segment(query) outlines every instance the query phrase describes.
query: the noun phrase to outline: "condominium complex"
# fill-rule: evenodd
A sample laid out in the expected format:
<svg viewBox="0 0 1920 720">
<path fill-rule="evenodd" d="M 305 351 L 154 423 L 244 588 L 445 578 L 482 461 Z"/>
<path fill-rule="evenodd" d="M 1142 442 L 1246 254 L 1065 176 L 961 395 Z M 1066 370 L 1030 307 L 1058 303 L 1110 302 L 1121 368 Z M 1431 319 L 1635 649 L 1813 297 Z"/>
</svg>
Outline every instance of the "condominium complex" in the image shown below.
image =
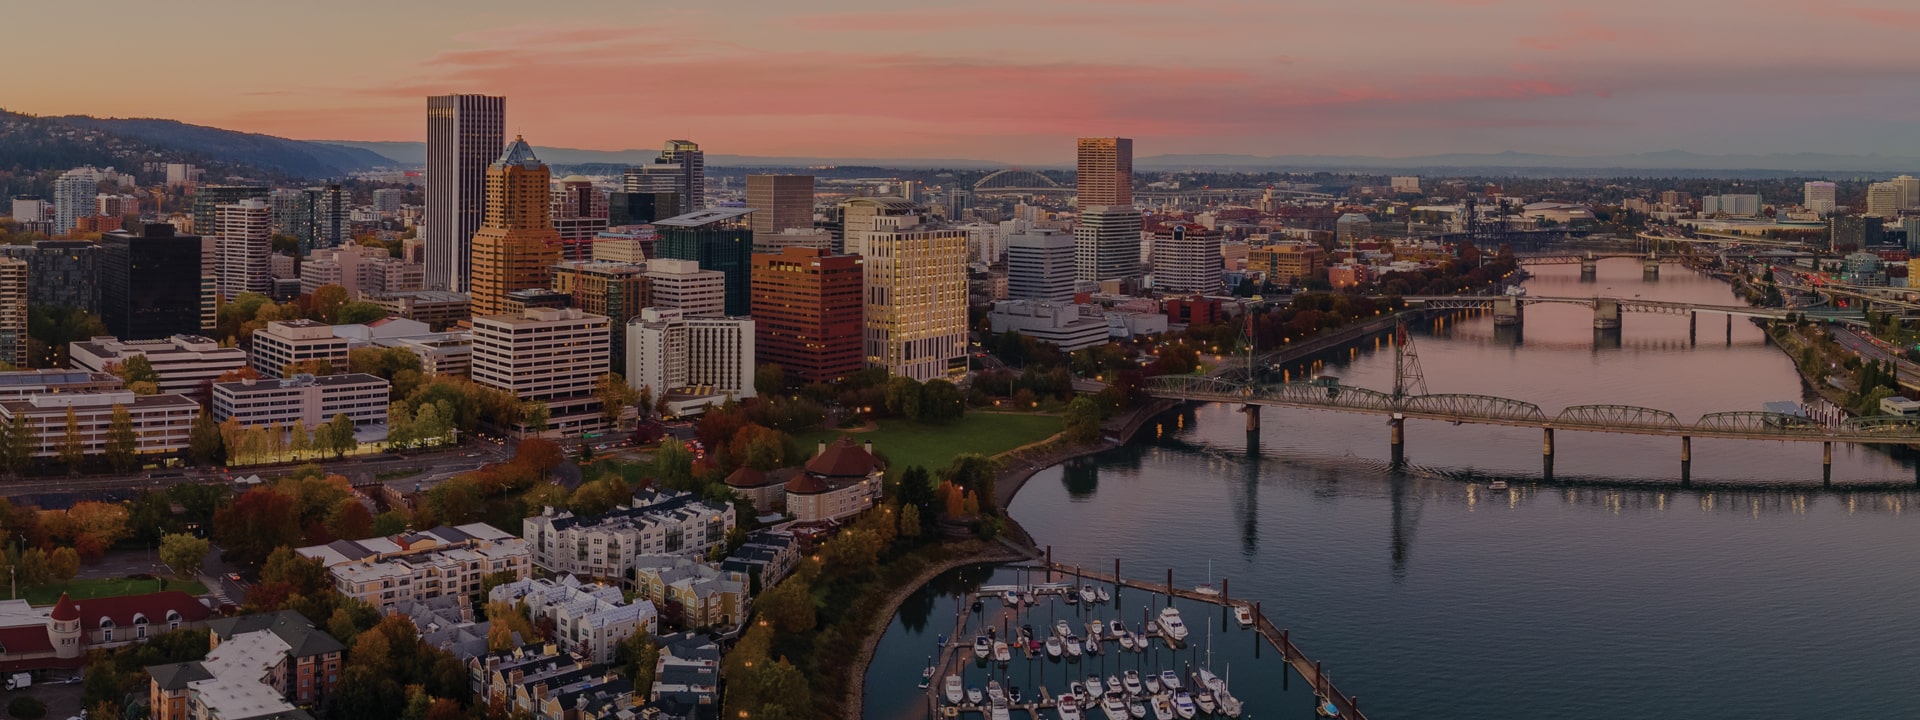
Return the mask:
<svg viewBox="0 0 1920 720">
<path fill-rule="evenodd" d="M 144 356 L 158 375 L 157 385 L 160 392 L 182 394 L 204 403 L 210 398 L 210 384 L 221 375 L 245 367 L 248 362 L 247 354 L 238 348 L 224 347 L 210 338 L 194 335 L 177 335 L 166 338 L 150 340 L 124 340 L 112 337 L 99 337 L 71 343 L 69 347 L 70 366 L 76 369 L 106 373 L 135 356 Z"/>
<path fill-rule="evenodd" d="M 203 288 L 202 277 L 212 280 L 205 267 L 206 255 L 201 236 L 176 233 L 172 224 L 146 223 L 135 229 L 110 232 L 102 235 L 100 271 L 100 316 L 109 333 L 127 340 L 143 340 L 203 332 L 203 291 L 212 289 L 210 284 Z"/>
<path fill-rule="evenodd" d="M 135 453 L 142 455 L 168 455 L 186 450 L 191 425 L 202 410 L 194 401 L 178 394 L 137 395 L 129 391 L 117 390 L 109 392 L 42 394 L 11 400 L 0 400 L 0 418 L 10 423 L 24 423 L 31 430 L 30 455 L 43 458 L 58 457 L 65 442 L 70 413 L 76 425 L 83 455 L 104 454 L 109 439 L 112 418 L 116 408 L 125 408 L 136 431 Z"/>
<path fill-rule="evenodd" d="M 523 138 L 516 137 L 502 156 L 487 168 L 487 200 L 484 220 L 472 240 L 471 279 L 472 312 L 477 316 L 507 312 L 507 295 L 519 290 L 546 287 L 551 266 L 560 259 L 558 235 L 552 226 L 548 167 L 539 161 Z"/>
<path fill-rule="evenodd" d="M 1143 218 L 1141 213 L 1130 206 L 1090 206 L 1083 208 L 1074 230 L 1076 283 L 1089 283 L 1132 278 L 1139 274 L 1142 261 L 1141 247 Z"/>
<path fill-rule="evenodd" d="M 1223 287 L 1223 266 L 1221 252 L 1221 232 L 1201 225 L 1181 222 L 1160 228 L 1153 232 L 1153 279 L 1155 288 L 1164 293 L 1218 293 Z"/>
<path fill-rule="evenodd" d="M 465 604 L 482 592 L 482 578 L 497 573 L 509 573 L 518 581 L 531 575 L 531 556 L 528 542 L 482 522 L 358 540 L 338 540 L 331 543 L 300 548 L 299 555 L 318 560 L 327 569 L 337 590 L 344 596 L 361 600 L 388 614 L 404 604 L 446 596 Z"/>
<path fill-rule="evenodd" d="M 709 502 L 690 494 L 667 491 L 638 490 L 629 504 L 598 516 L 584 517 L 550 507 L 524 520 L 522 536 L 532 545 L 533 564 L 549 572 L 574 574 L 619 582 L 629 576 L 636 556 L 668 554 L 703 555 L 712 548 L 723 545 L 736 520 L 733 504 Z"/>
<path fill-rule="evenodd" d="M 420 264 L 392 257 L 385 248 L 350 243 L 334 248 L 315 250 L 300 264 L 301 293 L 311 295 L 324 285 L 337 285 L 346 290 L 350 299 L 359 300 L 367 296 L 423 290 L 425 280 L 424 267 Z"/>
<path fill-rule="evenodd" d="M 28 245 L 0 245 L 0 255 L 22 260 L 28 265 L 28 303 L 35 307 L 75 309 L 97 314 L 100 310 L 100 262 L 102 249 L 100 244 L 87 241 L 64 241 L 44 240 Z"/>
<path fill-rule="evenodd" d="M 658 614 L 654 603 L 647 599 L 627 600 L 621 586 L 583 581 L 572 575 L 566 575 L 556 580 L 542 578 L 521 580 L 494 586 L 486 598 L 489 603 L 503 602 L 517 607 L 524 604 L 529 615 L 537 621 L 543 619 L 552 624 L 554 637 L 563 651 L 577 653 L 596 664 L 612 663 L 619 645 L 640 630 L 651 636 L 658 634 Z"/>
<path fill-rule="evenodd" d="M 1064 302 L 1072 299 L 1075 289 L 1075 236 L 1056 229 L 1034 229 L 1006 237 L 1008 294 L 1009 299 L 1044 300 Z"/>
<path fill-rule="evenodd" d="M 866 232 L 862 256 L 865 267 L 865 341 L 867 366 L 886 368 L 891 375 L 923 381 L 961 376 L 969 370 L 966 352 L 968 312 L 967 234 L 963 231 L 907 227 L 893 232 Z"/>
<path fill-rule="evenodd" d="M 629 348 L 625 358 L 625 377 L 635 389 L 650 388 L 655 398 L 665 398 L 671 407 L 680 402 L 690 407 L 703 399 L 717 405 L 727 398 L 742 399 L 754 396 L 754 320 L 745 318 L 689 317 L 681 310 L 666 308 L 647 308 L 628 325 Z"/>
<path fill-rule="evenodd" d="M 215 421 L 235 420 L 245 427 L 296 426 L 316 428 L 338 416 L 346 416 L 368 441 L 384 438 L 390 399 L 389 381 L 370 374 L 351 373 L 321 376 L 299 375 L 285 379 L 243 380 L 215 383 L 213 387 L 212 412 Z"/>
<path fill-rule="evenodd" d="M 726 276 L 720 272 L 702 269 L 698 262 L 690 260 L 657 259 L 648 261 L 646 273 L 650 286 L 652 306 L 680 309 L 688 317 L 713 317 L 726 315 Z"/>
<path fill-rule="evenodd" d="M 545 402 L 550 412 L 549 428 L 566 432 L 577 432 L 602 426 L 600 403 L 594 391 L 600 378 L 609 372 L 609 325 L 608 318 L 574 309 L 533 308 L 519 314 L 476 317 L 473 321 L 474 346 L 471 373 L 475 383 L 507 391 L 524 402 Z"/>
<path fill-rule="evenodd" d="M 749 578 L 745 572 L 726 570 L 699 559 L 678 555 L 643 555 L 634 560 L 632 585 L 637 594 L 678 619 L 682 627 L 707 627 L 728 630 L 745 620 L 749 601 Z"/>
<path fill-rule="evenodd" d="M 1082 210 L 1098 206 L 1131 207 L 1133 203 L 1132 184 L 1133 145 L 1131 139 L 1111 137 L 1097 138 L 1079 138 L 1078 143 L 1076 186 L 1077 193 L 1076 208 Z"/>
<path fill-rule="evenodd" d="M 0 359 L 16 368 L 28 367 L 30 345 L 28 327 L 30 295 L 30 267 L 27 261 L 11 257 L 0 256 Z"/>
<path fill-rule="evenodd" d="M 775 237 L 790 229 L 812 230 L 813 224 L 814 177 L 809 175 L 748 175 L 746 179 L 746 205 L 756 210 L 751 223 L 754 245 L 764 247 Z"/>
<path fill-rule="evenodd" d="M 296 611 L 283 611 L 209 620 L 211 650 L 203 660 L 147 667 L 150 720 L 306 720 L 312 716 L 300 708 L 318 706 L 334 691 L 340 680 L 345 646 Z"/>
<path fill-rule="evenodd" d="M 265 200 L 255 198 L 217 207 L 215 231 L 217 252 L 217 285 L 219 296 L 230 300 L 244 293 L 269 294 L 271 290 L 272 220 L 270 207 Z"/>
<path fill-rule="evenodd" d="M 479 229 L 486 211 L 487 166 L 500 156 L 504 143 L 505 97 L 480 95 L 448 95 L 427 98 L 427 154 L 425 242 L 426 250 L 425 271 L 429 288 L 466 293 L 471 272 L 472 238 Z"/>
<path fill-rule="evenodd" d="M 788 247 L 775 254 L 756 254 L 753 258 L 751 311 L 755 328 L 754 348 L 757 361 L 779 365 L 791 383 L 834 382 L 859 371 L 864 367 L 863 330 L 865 268 L 860 255 L 835 255 L 824 249 Z"/>
</svg>

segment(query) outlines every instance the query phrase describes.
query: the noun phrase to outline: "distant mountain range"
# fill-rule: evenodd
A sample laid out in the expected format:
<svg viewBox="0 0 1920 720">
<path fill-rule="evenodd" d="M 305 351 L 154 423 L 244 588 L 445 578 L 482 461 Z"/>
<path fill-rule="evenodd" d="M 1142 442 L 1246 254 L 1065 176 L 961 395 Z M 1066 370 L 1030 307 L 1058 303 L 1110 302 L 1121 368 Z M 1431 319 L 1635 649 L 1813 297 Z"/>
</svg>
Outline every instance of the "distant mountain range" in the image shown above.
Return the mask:
<svg viewBox="0 0 1920 720">
<path fill-rule="evenodd" d="M 164 119 L 140 118 L 96 118 L 85 116 L 61 116 L 47 119 L 64 124 L 106 131 L 124 137 L 138 138 L 153 144 L 302 178 L 316 179 L 342 177 L 352 173 L 397 164 L 375 152 L 330 144 L 296 140 L 261 134 L 240 132 Z"/>
<path fill-rule="evenodd" d="M 949 168 L 958 169 L 995 169 L 1008 167 L 1013 164 L 973 159 L 951 159 L 929 158 L 895 159 L 841 157 L 787 157 L 710 154 L 705 157 L 709 166 L 737 168 L 799 168 L 821 166 L 889 167 L 907 169 Z M 534 145 L 534 152 L 544 163 L 559 166 L 594 165 L 637 165 L 650 163 L 660 155 L 656 150 L 629 149 L 608 151 L 540 146 Z M 410 166 L 425 165 L 425 144 L 421 142 L 387 141 L 351 141 L 323 140 L 314 142 L 376 153 L 394 162 Z"/>
</svg>

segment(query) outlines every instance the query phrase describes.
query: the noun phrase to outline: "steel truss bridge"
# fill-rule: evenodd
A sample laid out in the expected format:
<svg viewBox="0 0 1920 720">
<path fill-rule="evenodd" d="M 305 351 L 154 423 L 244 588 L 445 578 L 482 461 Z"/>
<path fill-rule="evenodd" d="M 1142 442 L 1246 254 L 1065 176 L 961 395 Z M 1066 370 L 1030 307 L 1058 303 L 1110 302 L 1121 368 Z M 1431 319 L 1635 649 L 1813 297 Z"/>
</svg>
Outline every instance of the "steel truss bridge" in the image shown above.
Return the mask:
<svg viewBox="0 0 1920 720">
<path fill-rule="evenodd" d="M 1406 296 L 1402 298 L 1409 304 L 1435 310 L 1492 309 L 1500 302 L 1516 302 L 1521 305 L 1542 304 L 1566 304 L 1597 308 L 1603 304 L 1613 304 L 1622 312 L 1654 313 L 1685 316 L 1696 313 L 1707 313 L 1746 317 L 1759 317 L 1785 320 L 1789 314 L 1816 320 L 1829 319 L 1859 322 L 1861 314 L 1849 310 L 1807 311 L 1790 308 L 1772 308 L 1719 305 L 1598 296 L 1572 297 L 1522 295 L 1518 296 Z"/>
<path fill-rule="evenodd" d="M 1545 254 L 1523 255 L 1515 258 L 1516 264 L 1523 266 L 1579 264 L 1601 260 L 1619 258 L 1630 258 L 1644 261 L 1655 260 L 1663 264 L 1672 264 L 1683 263 L 1690 259 L 1706 259 L 1706 256 L 1692 256 L 1680 254 L 1656 254 L 1628 252 L 1591 252 L 1576 254 Z"/>
<path fill-rule="evenodd" d="M 1920 417 L 1874 416 L 1851 418 L 1836 426 L 1825 426 L 1798 415 L 1753 411 L 1715 412 L 1685 424 L 1670 411 L 1627 405 L 1575 405 L 1550 415 L 1539 406 L 1525 401 L 1475 394 L 1426 394 L 1397 396 L 1365 388 L 1319 382 L 1251 383 L 1216 377 L 1181 375 L 1148 377 L 1143 389 L 1154 397 L 1187 401 L 1233 403 L 1248 406 L 1275 406 L 1382 415 L 1395 419 L 1417 419 L 1500 426 L 1694 438 L 1883 444 L 1920 443 Z"/>
</svg>

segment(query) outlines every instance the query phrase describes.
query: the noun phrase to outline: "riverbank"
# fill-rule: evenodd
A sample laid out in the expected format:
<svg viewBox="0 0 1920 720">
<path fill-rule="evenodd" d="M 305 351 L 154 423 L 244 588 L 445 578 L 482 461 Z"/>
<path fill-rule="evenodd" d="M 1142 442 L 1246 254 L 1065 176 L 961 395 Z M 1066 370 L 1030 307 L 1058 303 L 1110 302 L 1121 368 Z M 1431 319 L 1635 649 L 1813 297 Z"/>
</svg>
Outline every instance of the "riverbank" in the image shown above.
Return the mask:
<svg viewBox="0 0 1920 720">
<path fill-rule="evenodd" d="M 906 599 L 940 575 L 960 567 L 976 564 L 1013 562 L 1028 559 L 1026 555 L 1004 544 L 970 540 L 963 543 L 953 543 L 939 546 L 943 549 L 958 550 L 953 556 L 932 562 L 911 580 L 893 589 L 883 604 L 882 611 L 868 621 L 868 627 L 864 628 L 865 639 L 851 666 L 860 670 L 849 682 L 847 695 L 843 698 L 843 718 L 861 718 L 864 699 L 866 674 L 885 632 Z"/>
</svg>

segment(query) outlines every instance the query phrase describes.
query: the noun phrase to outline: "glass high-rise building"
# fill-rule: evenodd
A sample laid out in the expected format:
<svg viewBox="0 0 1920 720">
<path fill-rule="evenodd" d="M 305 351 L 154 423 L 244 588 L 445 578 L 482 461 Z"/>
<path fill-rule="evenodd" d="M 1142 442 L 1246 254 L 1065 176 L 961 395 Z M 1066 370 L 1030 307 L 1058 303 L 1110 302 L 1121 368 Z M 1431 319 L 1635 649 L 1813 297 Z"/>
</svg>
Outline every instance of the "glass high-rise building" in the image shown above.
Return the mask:
<svg viewBox="0 0 1920 720">
<path fill-rule="evenodd" d="M 469 290 L 472 272 L 472 241 L 486 214 L 487 166 L 500 156 L 504 145 L 504 97 L 466 94 L 427 97 L 427 166 L 425 219 L 426 273 L 428 288 L 464 292 Z"/>
<path fill-rule="evenodd" d="M 756 212 L 751 208 L 720 208 L 689 213 L 653 223 L 660 235 L 655 247 L 655 257 L 696 261 L 701 269 L 721 272 L 725 277 L 725 294 L 724 313 L 729 316 L 747 316 L 751 306 L 751 261 L 753 242 L 748 217 Z"/>
<path fill-rule="evenodd" d="M 117 230 L 101 236 L 101 319 L 111 334 L 123 340 L 159 339 L 178 334 L 199 335 L 202 331 L 202 283 L 204 252 L 201 236 L 177 233 L 170 223 L 145 223 L 132 230 Z"/>
</svg>

